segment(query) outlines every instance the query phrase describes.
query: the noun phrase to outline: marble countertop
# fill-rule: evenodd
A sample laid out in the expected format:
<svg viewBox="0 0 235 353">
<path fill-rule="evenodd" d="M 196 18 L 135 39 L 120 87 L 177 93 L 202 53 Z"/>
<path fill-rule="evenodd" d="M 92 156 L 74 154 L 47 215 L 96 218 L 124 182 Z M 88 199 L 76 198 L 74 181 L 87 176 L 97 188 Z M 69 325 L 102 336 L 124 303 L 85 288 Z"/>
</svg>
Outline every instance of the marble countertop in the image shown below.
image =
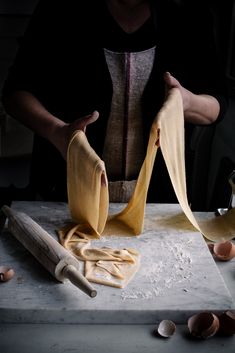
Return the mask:
<svg viewBox="0 0 235 353">
<path fill-rule="evenodd" d="M 213 347 L 213 352 L 233 352 L 235 344 L 234 337 L 214 337 L 206 341 L 195 341 L 190 338 L 186 325 L 187 319 L 192 313 L 203 310 L 220 311 L 229 308 L 234 309 L 235 290 L 234 279 L 235 261 L 223 262 L 215 262 L 208 250 L 204 240 L 200 234 L 189 229 L 185 231 L 179 230 L 183 217 L 179 216 L 180 210 L 179 205 L 147 205 L 146 213 L 149 219 L 143 233 L 133 245 L 143 248 L 142 257 L 147 253 L 148 257 L 144 258 L 145 265 L 124 291 L 97 285 L 98 294 L 96 300 L 88 298 L 69 284 L 57 284 L 50 276 L 30 255 L 26 255 L 25 251 L 12 236 L 6 241 L 6 232 L 1 235 L 2 243 L 0 257 L 8 261 L 13 261 L 19 274 L 14 281 L 9 282 L 9 287 L 1 285 L 0 314 L 0 351 L 5 353 L 28 352 L 33 348 L 33 352 L 110 352 L 171 352 L 177 345 L 182 351 L 209 352 Z M 70 216 L 65 204 L 15 202 L 12 207 L 27 213 L 50 233 Z M 177 332 L 171 339 L 163 340 L 153 334 L 157 324 L 162 318 L 168 318 L 177 322 Z M 174 229 L 168 219 L 166 228 L 163 221 L 173 216 L 178 226 Z M 157 221 L 159 225 L 153 234 L 150 224 Z M 35 272 L 28 273 L 28 263 L 35 265 Z M 122 205 L 111 205 L 114 212 Z M 14 252 L 9 250 L 11 245 L 15 245 Z M 168 255 L 164 252 L 167 247 Z M 88 310 L 84 316 L 84 309 Z M 105 239 L 107 246 L 109 240 Z M 21 284 L 20 277 L 24 280 Z M 152 259 L 148 263 L 147 258 Z"/>
</svg>

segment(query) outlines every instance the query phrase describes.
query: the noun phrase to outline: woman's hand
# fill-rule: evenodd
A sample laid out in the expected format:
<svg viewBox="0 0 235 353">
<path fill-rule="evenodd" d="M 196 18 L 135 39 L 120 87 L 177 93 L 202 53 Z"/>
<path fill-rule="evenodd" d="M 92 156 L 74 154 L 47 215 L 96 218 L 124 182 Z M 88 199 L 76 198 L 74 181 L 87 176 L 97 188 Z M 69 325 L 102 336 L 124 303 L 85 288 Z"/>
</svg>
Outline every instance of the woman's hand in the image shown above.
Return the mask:
<svg viewBox="0 0 235 353">
<path fill-rule="evenodd" d="M 220 110 L 220 106 L 218 100 L 214 97 L 210 95 L 202 94 L 195 94 L 183 87 L 178 80 L 174 77 L 168 72 L 165 72 L 164 76 L 166 95 L 171 88 L 178 88 L 181 94 L 182 98 L 183 107 L 184 115 L 186 121 L 194 124 L 205 125 L 213 123 L 217 118 L 219 114 Z"/>
<path fill-rule="evenodd" d="M 64 125 L 59 128 L 57 143 L 54 140 L 54 143 L 58 149 L 65 160 L 67 159 L 67 149 L 71 138 L 73 133 L 78 130 L 82 130 L 85 134 L 86 130 L 86 127 L 94 122 L 98 119 L 99 115 L 98 111 L 94 111 L 93 113 L 84 117 L 80 118 L 69 124 L 68 123 L 64 123 Z M 105 187 L 106 185 L 107 187 L 107 181 L 105 173 L 105 169 L 103 170 L 102 168 L 101 173 L 101 185 Z"/>
<path fill-rule="evenodd" d="M 167 95 L 169 90 L 172 88 L 178 88 L 180 91 L 182 97 L 183 107 L 184 112 L 187 111 L 190 105 L 190 98 L 191 92 L 184 88 L 176 78 L 172 76 L 169 72 L 165 72 L 164 76 L 166 95 Z"/>
<path fill-rule="evenodd" d="M 27 91 L 16 91 L 5 98 L 4 103 L 9 114 L 39 135 L 47 139 L 58 149 L 65 160 L 67 157 L 67 148 L 74 131 L 79 130 L 86 131 L 86 126 L 96 121 L 100 115 L 96 110 L 91 114 L 78 119 L 71 123 L 66 123 L 49 112 L 41 102 L 31 93 Z"/>
<path fill-rule="evenodd" d="M 81 130 L 86 133 L 86 127 L 94 122 L 98 119 L 99 115 L 98 111 L 94 111 L 93 113 L 84 117 L 80 118 L 79 118 L 71 123 L 67 123 L 61 122 L 62 123 L 57 126 L 55 133 L 54 131 L 54 138 L 51 139 L 53 143 L 57 148 L 58 149 L 65 160 L 67 159 L 67 151 L 68 145 L 72 136 L 73 132 L 77 130 Z"/>
</svg>

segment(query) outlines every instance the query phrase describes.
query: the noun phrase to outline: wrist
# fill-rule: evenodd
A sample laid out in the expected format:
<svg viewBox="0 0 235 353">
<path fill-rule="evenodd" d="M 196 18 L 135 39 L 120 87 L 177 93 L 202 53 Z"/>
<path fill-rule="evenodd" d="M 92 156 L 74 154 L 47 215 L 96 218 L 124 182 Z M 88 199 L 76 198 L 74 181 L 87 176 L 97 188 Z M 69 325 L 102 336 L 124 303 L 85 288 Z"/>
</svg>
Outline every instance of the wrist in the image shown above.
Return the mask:
<svg viewBox="0 0 235 353">
<path fill-rule="evenodd" d="M 61 120 L 55 118 L 53 122 L 49 128 L 48 129 L 48 139 L 60 152 L 64 157 L 64 151 L 66 150 L 67 146 L 67 142 L 68 138 L 67 137 L 68 133 L 67 132 L 67 128 L 68 124 L 67 124 Z"/>
</svg>

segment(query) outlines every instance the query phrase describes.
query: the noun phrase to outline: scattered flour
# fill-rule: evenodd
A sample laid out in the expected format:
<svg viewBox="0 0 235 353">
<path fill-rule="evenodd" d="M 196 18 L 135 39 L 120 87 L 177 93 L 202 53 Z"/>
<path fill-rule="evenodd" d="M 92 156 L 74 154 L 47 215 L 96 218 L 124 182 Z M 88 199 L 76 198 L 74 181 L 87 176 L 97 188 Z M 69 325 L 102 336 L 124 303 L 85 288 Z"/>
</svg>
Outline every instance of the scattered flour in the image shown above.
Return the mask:
<svg viewBox="0 0 235 353">
<path fill-rule="evenodd" d="M 172 240 L 168 239 L 160 241 L 158 249 L 153 249 L 151 252 L 151 256 L 146 256 L 142 255 L 141 262 L 148 262 L 148 266 L 141 266 L 140 270 L 142 278 L 145 278 L 145 283 L 143 283 L 143 289 L 145 286 L 149 290 L 123 290 L 121 294 L 122 300 L 135 299 L 148 299 L 160 296 L 166 294 L 167 290 L 175 288 L 182 282 L 184 286 L 182 291 L 186 292 L 190 291 L 187 286 L 190 282 L 190 278 L 192 277 L 192 259 L 189 252 L 185 250 L 185 242 L 181 241 L 176 242 Z"/>
</svg>

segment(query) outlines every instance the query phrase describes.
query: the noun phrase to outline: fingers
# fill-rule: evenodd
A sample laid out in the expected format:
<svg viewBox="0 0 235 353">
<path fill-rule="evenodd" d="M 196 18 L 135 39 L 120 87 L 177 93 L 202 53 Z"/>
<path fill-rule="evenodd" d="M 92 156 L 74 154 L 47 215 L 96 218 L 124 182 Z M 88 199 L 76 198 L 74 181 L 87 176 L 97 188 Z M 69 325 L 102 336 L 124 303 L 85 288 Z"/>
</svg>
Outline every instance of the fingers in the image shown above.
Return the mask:
<svg viewBox="0 0 235 353">
<path fill-rule="evenodd" d="M 87 116 L 85 120 L 86 124 L 86 126 L 94 122 L 98 119 L 99 115 L 99 112 L 98 111 L 94 111 L 93 113 Z"/>
<path fill-rule="evenodd" d="M 171 88 L 176 87 L 176 88 L 180 88 L 182 87 L 180 82 L 173 76 L 168 72 L 166 72 L 166 82 L 168 82 Z"/>
<path fill-rule="evenodd" d="M 86 127 L 94 122 L 98 119 L 99 115 L 98 111 L 94 111 L 93 113 L 77 120 L 76 121 L 73 125 L 73 129 L 78 129 L 83 131 L 84 132 L 86 131 Z"/>
<path fill-rule="evenodd" d="M 168 88 L 178 87 L 179 85 L 179 83 L 169 72 L 165 72 L 164 75 L 164 80 Z"/>
<path fill-rule="evenodd" d="M 165 72 L 163 76 L 164 80 L 166 85 L 169 86 L 170 85 L 171 77 L 170 73 L 169 72 Z"/>
<path fill-rule="evenodd" d="M 165 81 L 169 80 L 171 76 L 170 72 L 166 72 L 165 71 L 164 76 Z"/>
</svg>

